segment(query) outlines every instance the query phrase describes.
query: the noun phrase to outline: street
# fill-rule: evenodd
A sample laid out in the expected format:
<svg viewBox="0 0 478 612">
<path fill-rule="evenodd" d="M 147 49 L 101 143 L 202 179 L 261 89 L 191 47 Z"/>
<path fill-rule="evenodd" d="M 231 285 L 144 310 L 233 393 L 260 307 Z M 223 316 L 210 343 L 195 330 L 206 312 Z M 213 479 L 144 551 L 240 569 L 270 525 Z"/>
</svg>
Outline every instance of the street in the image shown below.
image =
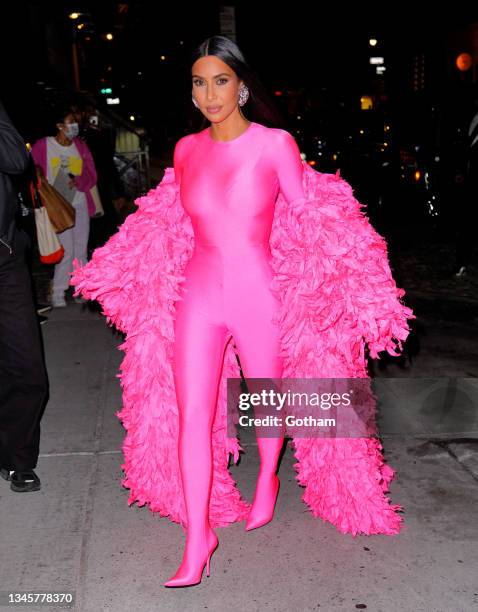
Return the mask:
<svg viewBox="0 0 478 612">
<path fill-rule="evenodd" d="M 114 413 L 121 407 L 121 391 L 117 374 L 123 353 L 117 349 L 122 339 L 95 309 L 69 301 L 67 308 L 53 310 L 46 325 L 42 326 L 50 384 L 50 398 L 42 422 L 41 452 L 36 470 L 42 480 L 42 491 L 22 495 L 11 491 L 6 481 L 0 481 L 1 514 L 9 519 L 1 531 L 0 546 L 10 554 L 2 560 L 2 589 L 76 592 L 76 610 L 83 612 L 145 610 L 278 610 L 303 610 L 444 611 L 470 610 L 478 604 L 475 567 L 478 560 L 476 517 L 478 482 L 476 403 L 466 430 L 451 417 L 447 423 L 448 435 L 435 436 L 435 411 L 418 406 L 422 421 L 428 417 L 430 436 L 383 434 L 385 461 L 398 471 L 390 492 L 390 501 L 404 505 L 404 526 L 399 536 L 344 536 L 331 525 L 313 517 L 301 499 L 301 488 L 294 479 L 294 457 L 289 443 L 278 472 L 282 483 L 273 522 L 255 531 L 244 532 L 244 522 L 216 530 L 221 543 L 211 563 L 211 576 L 192 589 L 166 589 L 161 585 L 174 573 L 181 560 L 184 538 L 181 527 L 148 511 L 147 507 L 127 506 L 128 491 L 120 486 L 124 429 Z M 471 333 L 473 321 L 459 324 L 419 317 L 414 336 L 418 352 L 406 366 L 391 358 L 383 365 L 374 364 L 375 376 L 397 379 L 458 377 L 476 390 L 478 338 Z M 247 499 L 252 500 L 259 461 L 253 436 L 240 439 L 246 451 L 230 470 Z M 396 397 L 397 406 L 411 410 L 415 397 Z"/>
</svg>

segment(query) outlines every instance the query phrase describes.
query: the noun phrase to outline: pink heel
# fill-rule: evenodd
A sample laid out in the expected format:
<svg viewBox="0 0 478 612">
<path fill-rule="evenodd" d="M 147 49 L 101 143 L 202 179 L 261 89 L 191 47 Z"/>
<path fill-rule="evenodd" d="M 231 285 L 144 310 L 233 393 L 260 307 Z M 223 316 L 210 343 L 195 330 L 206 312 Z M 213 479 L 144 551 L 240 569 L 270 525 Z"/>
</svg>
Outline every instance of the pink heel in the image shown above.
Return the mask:
<svg viewBox="0 0 478 612">
<path fill-rule="evenodd" d="M 218 546 L 218 539 L 215 533 L 212 531 L 214 539 L 208 547 L 206 559 L 201 561 L 198 564 L 198 556 L 193 554 L 193 556 L 196 567 L 192 569 L 187 568 L 183 569 L 183 562 L 174 576 L 163 585 L 166 587 L 179 587 L 192 586 L 200 583 L 201 581 L 204 568 L 206 565 L 206 571 L 208 578 L 210 575 L 210 560 L 212 555 Z"/>
<path fill-rule="evenodd" d="M 248 531 L 258 528 L 268 523 L 272 520 L 280 486 L 280 482 L 278 476 L 274 474 L 277 482 L 275 490 L 267 494 L 264 499 L 259 500 L 258 492 L 257 488 L 254 500 L 247 521 L 245 530 Z M 260 507 L 257 509 L 257 504 Z M 255 509 L 255 513 L 252 511 Z"/>
<path fill-rule="evenodd" d="M 209 552 L 206 562 L 206 573 L 209 578 L 210 575 L 210 560 L 212 555 L 215 551 L 218 545 L 218 540 L 215 545 L 213 547 Z"/>
</svg>

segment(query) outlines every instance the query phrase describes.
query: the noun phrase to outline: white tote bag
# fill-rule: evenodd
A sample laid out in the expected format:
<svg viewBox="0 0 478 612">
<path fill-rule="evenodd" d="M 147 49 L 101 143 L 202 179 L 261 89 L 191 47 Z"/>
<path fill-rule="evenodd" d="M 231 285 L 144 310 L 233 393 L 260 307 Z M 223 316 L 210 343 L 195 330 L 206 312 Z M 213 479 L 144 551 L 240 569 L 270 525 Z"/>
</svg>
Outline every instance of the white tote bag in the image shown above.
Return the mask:
<svg viewBox="0 0 478 612">
<path fill-rule="evenodd" d="M 41 263 L 56 264 L 64 257 L 64 248 L 59 241 L 56 233 L 49 218 L 46 207 L 42 206 L 43 207 L 35 207 L 34 211 L 35 215 L 36 230 Z"/>
</svg>

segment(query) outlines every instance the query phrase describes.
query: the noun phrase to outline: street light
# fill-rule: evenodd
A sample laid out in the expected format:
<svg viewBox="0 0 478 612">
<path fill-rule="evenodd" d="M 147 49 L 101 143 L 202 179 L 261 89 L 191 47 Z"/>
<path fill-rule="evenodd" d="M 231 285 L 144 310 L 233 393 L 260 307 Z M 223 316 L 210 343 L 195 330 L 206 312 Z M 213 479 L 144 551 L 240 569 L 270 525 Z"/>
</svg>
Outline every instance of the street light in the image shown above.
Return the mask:
<svg viewBox="0 0 478 612">
<path fill-rule="evenodd" d="M 455 63 L 457 67 L 460 71 L 464 72 L 471 68 L 473 63 L 473 59 L 471 55 L 468 53 L 461 53 L 456 59 Z"/>
<path fill-rule="evenodd" d="M 79 24 L 75 27 L 72 23 L 72 58 L 74 78 L 75 86 L 76 90 L 80 90 L 79 67 L 78 59 L 77 40 L 77 30 L 81 30 L 84 26 L 84 24 Z M 70 20 L 74 21 L 78 20 L 83 13 L 77 12 L 73 12 L 68 15 Z"/>
<path fill-rule="evenodd" d="M 85 33 L 89 34 L 89 27 L 91 23 L 91 14 L 88 12 L 78 12 L 76 11 L 69 14 L 68 17 L 71 22 L 72 38 L 72 58 L 74 81 L 76 90 L 80 90 L 80 77 L 79 72 L 78 49 L 78 36 L 79 32 Z M 84 40 L 90 40 L 90 36 L 86 36 Z"/>
</svg>

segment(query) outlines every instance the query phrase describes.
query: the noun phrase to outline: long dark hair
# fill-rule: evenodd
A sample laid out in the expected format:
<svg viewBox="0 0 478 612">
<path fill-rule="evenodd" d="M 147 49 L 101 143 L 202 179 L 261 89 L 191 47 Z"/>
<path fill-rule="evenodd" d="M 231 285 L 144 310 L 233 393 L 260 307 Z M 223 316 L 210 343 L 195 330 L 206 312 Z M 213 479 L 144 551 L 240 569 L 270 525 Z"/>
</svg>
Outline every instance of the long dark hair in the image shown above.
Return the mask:
<svg viewBox="0 0 478 612">
<path fill-rule="evenodd" d="M 70 100 L 65 99 L 63 100 L 59 100 L 49 109 L 47 118 L 48 122 L 48 135 L 53 136 L 58 133 L 57 123 L 64 123 L 65 119 L 68 115 L 74 115 L 74 114 Z"/>
<path fill-rule="evenodd" d="M 246 60 L 243 53 L 235 42 L 225 36 L 215 35 L 204 40 L 193 52 L 191 58 L 191 66 L 200 58 L 210 55 L 216 56 L 230 67 L 249 89 L 249 97 L 246 103 L 241 107 L 241 111 L 247 119 L 271 127 L 276 127 L 286 129 L 287 123 L 283 116 L 257 74 L 250 66 Z M 206 117 L 197 109 L 193 105 L 191 100 L 191 108 L 190 125 L 197 130 L 204 129 L 209 123 Z"/>
</svg>

